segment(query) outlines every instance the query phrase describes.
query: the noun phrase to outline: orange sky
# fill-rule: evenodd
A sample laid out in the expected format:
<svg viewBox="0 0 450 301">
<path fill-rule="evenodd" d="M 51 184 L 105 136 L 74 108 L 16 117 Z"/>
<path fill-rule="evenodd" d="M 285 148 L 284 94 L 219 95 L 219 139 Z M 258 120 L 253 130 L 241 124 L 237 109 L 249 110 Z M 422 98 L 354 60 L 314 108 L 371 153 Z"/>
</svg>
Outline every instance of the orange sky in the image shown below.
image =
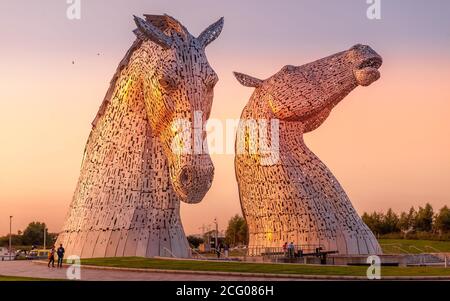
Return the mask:
<svg viewBox="0 0 450 301">
<path fill-rule="evenodd" d="M 286 64 L 298 65 L 348 48 L 357 42 L 367 43 L 383 56 L 384 64 L 381 69 L 381 79 L 367 88 L 359 87 L 335 108 L 328 120 L 319 128 L 305 136 L 306 142 L 313 152 L 326 163 L 345 189 L 358 212 L 378 210 L 383 211 L 390 207 L 397 211 L 429 202 L 437 209 L 450 203 L 450 53 L 442 51 L 440 42 L 428 44 L 408 41 L 406 36 L 399 36 L 397 44 L 383 42 L 383 38 L 374 36 L 364 39 L 364 33 L 342 33 L 342 42 L 331 41 L 324 36 L 321 44 L 314 44 L 312 39 L 303 46 L 297 42 L 279 38 L 279 32 L 289 32 L 289 28 L 274 26 L 273 32 L 256 32 L 243 43 L 239 35 L 243 33 L 233 23 L 239 16 L 225 14 L 225 28 L 221 37 L 207 48 L 207 55 L 220 80 L 216 87 L 211 118 L 238 118 L 253 89 L 240 86 L 231 73 L 235 70 L 262 78 L 268 77 Z M 76 34 L 77 43 L 64 46 L 60 36 L 52 33 L 52 25 L 42 25 L 42 39 L 33 41 L 28 47 L 14 32 L 22 29 L 12 27 L 0 33 L 7 40 L 1 54 L 0 95 L 0 235 L 8 232 L 9 223 L 8 216 L 14 215 L 13 231 L 23 230 L 30 220 L 45 221 L 53 232 L 59 231 L 70 202 L 78 176 L 83 151 L 92 121 L 104 96 L 110 79 L 119 61 L 132 42 L 132 20 L 128 11 L 119 14 L 118 21 L 125 28 L 117 34 L 122 42 L 113 44 L 114 37 L 98 35 L 106 28 L 86 30 Z M 196 205 L 182 205 L 182 220 L 187 233 L 198 233 L 202 224 L 211 224 L 216 216 L 219 220 L 220 228 L 224 228 L 229 217 L 240 212 L 240 208 L 234 174 L 233 155 L 214 155 L 215 177 L 212 188 L 202 202 Z M 201 18 L 168 8 L 167 11 L 182 21 L 196 35 L 219 16 L 216 11 Z M 136 8 L 137 13 L 149 12 L 151 7 Z M 254 17 L 253 22 L 262 22 L 262 17 Z M 415 49 L 408 47 L 416 43 L 421 46 Z M 261 47 L 264 42 L 270 44 L 268 48 Z M 160 2 L 157 10 L 165 9 Z"/>
</svg>

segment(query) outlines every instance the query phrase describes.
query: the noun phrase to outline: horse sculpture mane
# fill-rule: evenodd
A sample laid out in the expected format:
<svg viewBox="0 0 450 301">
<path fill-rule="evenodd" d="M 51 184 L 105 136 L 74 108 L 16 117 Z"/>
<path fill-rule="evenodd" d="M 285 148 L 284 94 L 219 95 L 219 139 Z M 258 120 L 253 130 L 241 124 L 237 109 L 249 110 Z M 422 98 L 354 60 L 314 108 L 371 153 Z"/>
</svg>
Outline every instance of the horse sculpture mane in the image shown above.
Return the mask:
<svg viewBox="0 0 450 301">
<path fill-rule="evenodd" d="M 109 87 L 102 103 L 95 118 L 92 123 L 92 125 L 94 128 L 98 120 L 104 113 L 108 105 L 115 88 L 117 80 L 119 77 L 121 72 L 129 63 L 131 57 L 135 50 L 140 47 L 144 39 L 140 37 L 141 33 L 138 28 L 134 32 L 138 37 L 126 53 L 124 57 L 120 62 L 112 79 Z M 179 34 L 183 37 L 186 37 L 187 30 L 179 21 L 168 15 L 152 15 L 144 14 L 145 19 L 159 29 L 170 36 L 174 34 Z"/>
<path fill-rule="evenodd" d="M 144 15 L 146 20 L 134 17 L 138 28 L 133 32 L 138 36 L 119 64 L 102 103 L 92 124 L 92 130 L 87 141 L 78 182 L 66 220 L 57 242 L 65 246 L 67 254 L 85 257 L 144 256 L 165 256 L 190 257 L 190 251 L 181 222 L 179 210 L 180 202 L 199 203 L 211 185 L 214 170 L 209 154 L 175 153 L 171 142 L 177 141 L 178 131 L 174 131 L 173 124 L 179 119 L 193 120 L 195 112 L 204 111 L 205 123 L 211 109 L 213 90 L 217 77 L 207 61 L 204 48 L 219 35 L 223 25 L 223 18 L 210 26 L 197 38 L 193 37 L 181 23 L 169 16 Z M 190 128 L 179 130 L 188 132 L 188 138 L 192 139 Z"/>
<path fill-rule="evenodd" d="M 146 21 L 152 24 L 156 27 L 160 28 L 163 32 L 167 33 L 168 35 L 179 34 L 185 37 L 188 33 L 187 29 L 177 20 L 170 16 L 166 15 L 154 15 L 144 14 L 145 18 Z"/>
</svg>

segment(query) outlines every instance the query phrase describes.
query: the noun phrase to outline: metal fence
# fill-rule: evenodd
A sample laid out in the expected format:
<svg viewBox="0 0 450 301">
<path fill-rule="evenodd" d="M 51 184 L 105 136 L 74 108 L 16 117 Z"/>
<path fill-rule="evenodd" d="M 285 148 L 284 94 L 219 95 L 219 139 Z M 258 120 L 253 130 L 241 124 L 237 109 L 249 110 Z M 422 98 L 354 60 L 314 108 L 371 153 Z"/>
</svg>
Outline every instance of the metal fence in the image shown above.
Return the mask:
<svg viewBox="0 0 450 301">
<path fill-rule="evenodd" d="M 304 244 L 302 245 L 294 245 L 294 248 L 292 249 L 281 247 L 275 247 L 255 246 L 251 246 L 247 248 L 247 256 L 255 256 L 276 257 L 280 257 L 287 256 L 294 254 L 298 254 L 299 252 L 304 253 L 317 253 L 320 251 L 324 251 L 324 246 L 319 244 Z"/>
</svg>

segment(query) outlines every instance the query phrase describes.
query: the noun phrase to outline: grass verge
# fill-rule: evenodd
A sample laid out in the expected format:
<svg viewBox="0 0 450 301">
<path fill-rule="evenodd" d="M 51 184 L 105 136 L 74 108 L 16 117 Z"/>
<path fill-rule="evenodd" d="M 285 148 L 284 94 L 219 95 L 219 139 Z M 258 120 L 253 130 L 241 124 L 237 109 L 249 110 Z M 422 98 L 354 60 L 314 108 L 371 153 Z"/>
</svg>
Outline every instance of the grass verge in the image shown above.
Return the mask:
<svg viewBox="0 0 450 301">
<path fill-rule="evenodd" d="M 367 267 L 361 266 L 320 266 L 316 265 L 284 264 L 250 263 L 238 262 L 221 262 L 188 260 L 171 260 L 136 257 L 124 257 L 122 258 L 95 258 L 82 260 L 82 265 L 130 268 L 142 268 L 168 270 L 207 271 L 254 273 L 281 274 L 310 275 L 366 276 Z M 382 276 L 450 276 L 450 268 L 432 267 L 382 267 L 381 272 Z"/>
<path fill-rule="evenodd" d="M 0 281 L 58 281 L 53 279 L 37 278 L 27 277 L 9 276 L 4 276 L 0 275 Z"/>
<path fill-rule="evenodd" d="M 396 239 L 378 239 L 379 242 L 385 254 L 396 254 L 401 253 L 405 254 L 408 253 L 413 254 L 424 253 L 445 252 L 450 252 L 450 241 L 442 241 L 420 240 Z"/>
</svg>

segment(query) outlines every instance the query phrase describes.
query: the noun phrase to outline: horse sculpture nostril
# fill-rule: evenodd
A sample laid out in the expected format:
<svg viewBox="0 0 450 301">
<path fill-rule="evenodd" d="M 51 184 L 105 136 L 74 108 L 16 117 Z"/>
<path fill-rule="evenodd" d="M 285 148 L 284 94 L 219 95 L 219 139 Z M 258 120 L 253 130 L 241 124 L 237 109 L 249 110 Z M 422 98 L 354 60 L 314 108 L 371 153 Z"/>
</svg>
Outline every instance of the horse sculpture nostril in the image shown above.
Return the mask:
<svg viewBox="0 0 450 301">
<path fill-rule="evenodd" d="M 188 169 L 189 168 L 185 168 L 181 171 L 180 176 L 180 181 L 183 187 L 184 186 L 188 186 L 191 181 L 190 173 Z"/>
</svg>

